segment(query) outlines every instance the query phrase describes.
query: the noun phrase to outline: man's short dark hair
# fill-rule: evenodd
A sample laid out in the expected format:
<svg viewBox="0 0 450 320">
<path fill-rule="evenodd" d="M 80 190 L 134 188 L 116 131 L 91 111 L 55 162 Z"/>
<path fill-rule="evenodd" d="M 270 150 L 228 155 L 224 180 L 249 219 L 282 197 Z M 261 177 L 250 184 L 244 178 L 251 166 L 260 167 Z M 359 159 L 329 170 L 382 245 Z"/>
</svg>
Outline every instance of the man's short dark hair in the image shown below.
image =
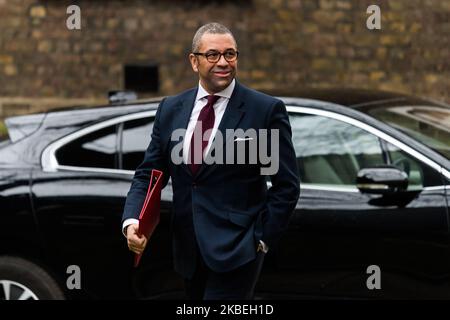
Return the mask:
<svg viewBox="0 0 450 320">
<path fill-rule="evenodd" d="M 197 30 L 193 38 L 192 47 L 192 52 L 198 52 L 200 45 L 200 41 L 203 35 L 206 34 L 229 34 L 232 36 L 237 48 L 237 44 L 235 39 L 233 35 L 229 29 L 220 23 L 213 22 L 204 25 Z"/>
</svg>

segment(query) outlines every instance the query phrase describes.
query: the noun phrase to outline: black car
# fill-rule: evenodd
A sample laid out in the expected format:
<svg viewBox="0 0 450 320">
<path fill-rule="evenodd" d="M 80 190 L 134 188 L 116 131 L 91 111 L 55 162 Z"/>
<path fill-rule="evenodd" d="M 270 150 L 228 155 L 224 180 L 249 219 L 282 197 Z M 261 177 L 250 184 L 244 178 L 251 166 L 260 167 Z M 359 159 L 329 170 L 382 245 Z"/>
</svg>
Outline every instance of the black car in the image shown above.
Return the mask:
<svg viewBox="0 0 450 320">
<path fill-rule="evenodd" d="M 290 117 L 301 180 L 301 195 L 287 231 L 277 247 L 269 251 L 257 291 L 259 298 L 343 297 L 348 298 L 450 298 L 450 245 L 449 232 L 450 170 L 450 106 L 432 101 L 393 93 L 358 90 L 330 90 L 308 90 L 295 98 L 284 98 Z M 139 268 L 132 269 L 133 257 L 121 232 L 121 214 L 134 171 L 142 159 L 149 142 L 158 101 L 124 103 L 102 107 L 59 111 L 6 118 L 7 133 L 0 146 L 0 299 L 103 298 L 183 298 L 183 281 L 173 270 L 170 229 L 172 190 L 170 184 L 162 192 L 161 222 L 150 241 Z"/>
</svg>

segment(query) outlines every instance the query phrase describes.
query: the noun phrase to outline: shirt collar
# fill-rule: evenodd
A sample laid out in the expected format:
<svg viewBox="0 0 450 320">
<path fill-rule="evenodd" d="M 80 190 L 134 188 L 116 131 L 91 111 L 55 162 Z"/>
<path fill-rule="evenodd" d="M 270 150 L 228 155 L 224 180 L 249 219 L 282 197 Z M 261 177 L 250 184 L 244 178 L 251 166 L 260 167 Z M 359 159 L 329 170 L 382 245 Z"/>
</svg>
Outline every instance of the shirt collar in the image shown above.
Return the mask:
<svg viewBox="0 0 450 320">
<path fill-rule="evenodd" d="M 228 87 L 227 87 L 223 90 L 219 92 L 214 94 L 215 95 L 229 99 L 230 99 L 234 89 L 235 85 L 235 79 L 233 79 L 233 80 Z M 199 81 L 198 93 L 197 91 L 196 101 L 200 100 L 200 99 L 204 98 L 210 94 L 202 87 L 202 86 L 200 82 Z"/>
</svg>

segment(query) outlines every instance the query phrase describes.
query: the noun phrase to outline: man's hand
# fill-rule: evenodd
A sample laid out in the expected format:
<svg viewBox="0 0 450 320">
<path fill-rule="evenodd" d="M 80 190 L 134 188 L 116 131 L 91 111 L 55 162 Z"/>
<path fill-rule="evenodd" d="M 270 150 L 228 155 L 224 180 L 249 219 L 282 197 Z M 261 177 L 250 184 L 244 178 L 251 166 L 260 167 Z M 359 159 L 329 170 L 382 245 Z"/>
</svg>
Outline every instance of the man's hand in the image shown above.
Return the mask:
<svg viewBox="0 0 450 320">
<path fill-rule="evenodd" d="M 147 238 L 143 235 L 139 235 L 138 232 L 138 224 L 132 224 L 128 226 L 127 227 L 126 231 L 127 237 L 127 242 L 129 249 L 133 252 L 137 254 L 141 254 L 145 248 L 147 243 Z"/>
</svg>

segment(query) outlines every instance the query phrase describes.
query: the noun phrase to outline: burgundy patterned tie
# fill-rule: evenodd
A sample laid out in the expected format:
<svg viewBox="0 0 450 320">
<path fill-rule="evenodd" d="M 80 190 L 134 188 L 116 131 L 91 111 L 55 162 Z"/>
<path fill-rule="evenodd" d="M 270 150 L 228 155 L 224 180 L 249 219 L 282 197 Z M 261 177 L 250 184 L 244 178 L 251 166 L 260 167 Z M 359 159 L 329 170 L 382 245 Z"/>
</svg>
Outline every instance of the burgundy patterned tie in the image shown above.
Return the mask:
<svg viewBox="0 0 450 320">
<path fill-rule="evenodd" d="M 202 109 L 197 120 L 193 134 L 191 139 L 189 159 L 189 164 L 192 174 L 195 175 L 200 167 L 201 163 L 202 162 L 198 163 L 199 161 L 203 161 L 203 153 L 205 149 L 208 144 L 209 139 L 209 135 L 203 138 L 204 133 L 208 130 L 213 128 L 215 120 L 214 105 L 220 97 L 213 95 L 208 95 L 207 98 L 208 102 Z"/>
</svg>

